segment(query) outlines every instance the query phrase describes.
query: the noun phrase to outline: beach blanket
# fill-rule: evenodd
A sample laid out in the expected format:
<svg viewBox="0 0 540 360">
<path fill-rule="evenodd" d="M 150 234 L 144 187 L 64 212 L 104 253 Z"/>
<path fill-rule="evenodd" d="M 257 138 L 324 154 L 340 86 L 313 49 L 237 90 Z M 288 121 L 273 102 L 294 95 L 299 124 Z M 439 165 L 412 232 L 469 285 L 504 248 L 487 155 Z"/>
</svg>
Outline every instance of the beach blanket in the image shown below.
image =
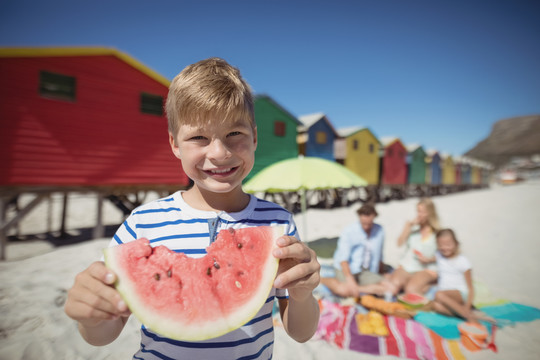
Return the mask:
<svg viewBox="0 0 540 360">
<path fill-rule="evenodd" d="M 350 305 L 345 305 L 330 298 L 322 298 L 319 302 L 321 313 L 318 329 L 313 339 L 326 341 L 340 348 L 376 355 L 389 355 L 409 359 L 465 359 L 463 346 L 458 326 L 463 320 L 438 314 L 433 312 L 418 312 L 414 319 L 405 319 L 393 316 L 383 316 L 388 335 L 382 336 L 366 335 L 359 320 L 366 317 L 367 310 L 358 304 Z M 495 337 L 496 328 L 514 324 L 518 322 L 531 321 L 540 319 L 540 309 L 512 302 L 497 301 L 490 305 L 485 305 L 478 308 L 483 312 L 497 321 L 497 327 L 488 323 L 484 323 L 491 334 L 490 346 L 486 348 L 496 352 Z"/>
<path fill-rule="evenodd" d="M 504 302 L 501 300 L 494 305 L 488 305 L 476 306 L 480 311 L 497 321 L 497 327 L 501 328 L 509 325 L 513 325 L 518 322 L 528 322 L 540 319 L 540 309 L 518 303 L 510 302 Z M 457 326 L 464 321 L 454 317 L 450 317 L 431 312 L 420 312 L 414 316 L 414 320 L 420 323 L 445 339 L 458 339 L 461 337 Z M 482 321 L 490 333 L 493 332 L 493 325 Z"/>
<path fill-rule="evenodd" d="M 409 359 L 465 359 L 458 340 L 445 339 L 428 328 L 418 322 L 392 316 L 384 316 L 385 324 L 388 329 L 388 336 L 379 336 L 365 335 L 360 332 L 356 314 L 363 312 L 362 308 L 352 305 L 347 306 L 324 299 L 320 299 L 319 303 L 321 308 L 321 316 L 318 329 L 315 335 L 315 339 L 324 340 L 340 348 L 376 355 L 389 355 Z"/>
</svg>

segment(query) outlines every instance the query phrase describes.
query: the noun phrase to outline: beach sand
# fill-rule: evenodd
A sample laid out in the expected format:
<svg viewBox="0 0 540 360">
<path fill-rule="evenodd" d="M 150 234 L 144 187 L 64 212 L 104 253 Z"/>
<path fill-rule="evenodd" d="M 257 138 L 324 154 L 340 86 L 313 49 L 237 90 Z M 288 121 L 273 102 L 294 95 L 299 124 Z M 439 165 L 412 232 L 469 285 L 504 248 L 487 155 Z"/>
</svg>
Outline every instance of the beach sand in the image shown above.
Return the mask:
<svg viewBox="0 0 540 360">
<path fill-rule="evenodd" d="M 0 359 L 130 359 L 138 347 L 140 323 L 132 316 L 120 337 L 110 345 L 103 347 L 94 347 L 85 343 L 78 334 L 75 323 L 63 313 L 63 304 L 76 274 L 101 257 L 102 249 L 107 246 L 109 239 L 96 239 L 59 247 L 60 241 L 36 240 L 29 236 L 28 240 L 9 242 L 7 250 L 7 261 L 0 263 Z M 462 243 L 462 251 L 473 263 L 473 277 L 486 285 L 491 291 L 494 298 L 500 298 L 540 308 L 540 282 L 537 278 L 540 268 L 540 182 L 530 182 L 506 187 L 495 185 L 489 189 L 477 190 L 433 198 L 444 226 L 453 228 Z M 499 349 L 497 354 L 487 350 L 475 353 L 464 352 L 469 359 L 537 359 L 540 352 L 540 320 L 506 327 L 497 332 L 496 343 Z M 308 229 L 306 241 L 313 245 L 332 244 L 346 225 L 356 220 L 355 212 L 359 204 L 329 210 L 313 209 L 307 210 L 304 229 L 304 215 L 298 213 L 295 217 L 301 235 Z M 394 357 L 375 356 L 338 349 L 322 341 L 311 340 L 304 344 L 296 343 L 288 338 L 283 329 L 278 326 L 274 348 L 274 359 L 347 359 L 368 358 L 389 359 Z M 416 198 L 376 205 L 380 216 L 375 220 L 384 227 L 386 234 L 384 256 L 387 263 L 396 265 L 402 250 L 395 246 L 396 240 L 406 220 L 414 218 Z M 69 202 L 68 229 L 73 234 L 77 228 L 93 226 L 95 202 L 91 195 L 82 195 Z M 57 214 L 46 222 L 43 215 L 48 206 L 56 207 L 59 200 L 55 198 L 50 205 L 45 204 L 33 211 L 20 227 L 21 234 L 34 234 L 50 230 L 50 223 L 58 224 Z M 104 213 L 108 224 L 121 223 L 122 215 L 109 205 Z M 321 257 L 321 263 L 330 261 Z"/>
</svg>

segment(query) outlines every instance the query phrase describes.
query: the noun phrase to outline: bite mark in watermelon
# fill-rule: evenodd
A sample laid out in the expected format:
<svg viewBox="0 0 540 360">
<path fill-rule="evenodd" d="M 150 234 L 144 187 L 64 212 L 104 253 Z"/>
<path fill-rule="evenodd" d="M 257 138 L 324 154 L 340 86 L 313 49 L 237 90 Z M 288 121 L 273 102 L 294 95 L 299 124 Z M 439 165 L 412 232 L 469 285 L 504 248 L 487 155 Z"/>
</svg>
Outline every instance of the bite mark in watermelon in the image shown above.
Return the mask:
<svg viewBox="0 0 540 360">
<path fill-rule="evenodd" d="M 427 298 L 419 294 L 409 293 L 405 294 L 402 294 L 397 297 L 398 301 L 403 304 L 409 308 L 414 309 L 418 309 L 426 305 L 429 301 Z"/>
<path fill-rule="evenodd" d="M 115 286 L 134 315 L 147 327 L 158 333 L 173 339 L 188 341 L 198 341 L 217 337 L 240 327 L 252 319 L 264 304 L 270 292 L 277 272 L 279 261 L 272 254 L 272 250 L 276 247 L 275 240 L 284 234 L 284 226 L 261 226 L 249 228 L 221 230 L 215 241 L 207 249 L 207 254 L 201 258 L 190 258 L 182 253 L 176 253 L 163 246 L 152 247 L 147 239 L 140 239 L 104 250 L 106 266 L 115 272 L 118 279 Z"/>
</svg>

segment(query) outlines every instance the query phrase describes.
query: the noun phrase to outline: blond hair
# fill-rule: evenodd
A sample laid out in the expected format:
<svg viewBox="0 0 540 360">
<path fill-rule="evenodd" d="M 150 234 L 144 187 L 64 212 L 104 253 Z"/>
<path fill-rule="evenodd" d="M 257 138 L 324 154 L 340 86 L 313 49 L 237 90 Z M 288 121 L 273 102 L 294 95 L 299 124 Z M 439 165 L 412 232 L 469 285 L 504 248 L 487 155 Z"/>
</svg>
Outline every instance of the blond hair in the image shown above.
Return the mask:
<svg viewBox="0 0 540 360">
<path fill-rule="evenodd" d="M 418 201 L 418 205 L 422 205 L 425 206 L 426 210 L 428 213 L 428 223 L 432 229 L 436 232 L 440 229 L 440 225 L 439 218 L 436 211 L 435 205 L 431 199 L 429 198 L 421 198 L 419 202 Z"/>
<path fill-rule="evenodd" d="M 168 121 L 168 130 L 175 138 L 181 125 L 203 125 L 216 120 L 221 123 L 225 123 L 244 119 L 249 120 L 255 128 L 253 101 L 251 89 L 247 83 L 242 77 L 239 70 L 220 58 L 208 58 L 188 66 L 177 75 L 170 84 L 167 100 L 165 105 Z"/>
</svg>

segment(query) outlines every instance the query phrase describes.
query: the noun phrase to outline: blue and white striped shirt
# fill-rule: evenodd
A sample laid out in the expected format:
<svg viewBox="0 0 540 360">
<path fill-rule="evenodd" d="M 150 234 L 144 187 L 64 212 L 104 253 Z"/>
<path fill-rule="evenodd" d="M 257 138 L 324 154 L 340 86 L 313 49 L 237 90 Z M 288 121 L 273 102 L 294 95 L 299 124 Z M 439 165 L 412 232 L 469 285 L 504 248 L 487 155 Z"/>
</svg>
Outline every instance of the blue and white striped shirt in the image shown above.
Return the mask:
<svg viewBox="0 0 540 360">
<path fill-rule="evenodd" d="M 184 202 L 181 191 L 172 195 L 137 207 L 117 231 L 112 240 L 110 246 L 114 246 L 144 237 L 148 238 L 153 246 L 164 245 L 176 252 L 182 252 L 191 257 L 203 257 L 206 253 L 206 247 L 211 243 L 211 238 L 221 230 L 231 228 L 236 229 L 255 226 L 280 224 L 285 226 L 288 235 L 298 237 L 296 226 L 290 213 L 276 204 L 251 196 L 248 206 L 242 211 L 235 213 L 205 211 L 194 209 Z M 265 304 L 250 322 L 236 330 L 217 338 L 199 342 L 188 342 L 172 340 L 155 333 L 143 325 L 141 331 L 141 347 L 133 359 L 272 359 L 274 336 L 272 314 L 275 298 L 287 298 L 287 290 L 272 289 Z"/>
</svg>

